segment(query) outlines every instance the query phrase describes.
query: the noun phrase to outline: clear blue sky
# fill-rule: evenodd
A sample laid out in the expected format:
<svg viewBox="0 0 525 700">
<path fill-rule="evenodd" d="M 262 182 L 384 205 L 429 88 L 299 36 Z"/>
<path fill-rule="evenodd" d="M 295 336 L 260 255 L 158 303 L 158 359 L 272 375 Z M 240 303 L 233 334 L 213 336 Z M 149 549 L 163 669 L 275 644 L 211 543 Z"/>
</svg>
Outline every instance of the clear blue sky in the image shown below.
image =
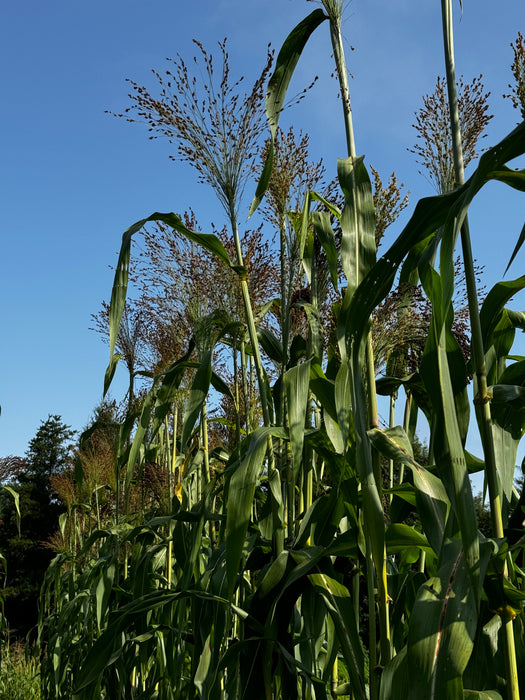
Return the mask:
<svg viewBox="0 0 525 700">
<path fill-rule="evenodd" d="M 233 71 L 253 80 L 262 67 L 268 42 L 278 49 L 288 32 L 316 6 L 301 0 L 202 0 L 198 4 L 167 0 L 93 0 L 88 3 L 60 0 L 22 0 L 3 4 L 0 14 L 0 77 L 3 104 L 0 111 L 1 245 L 0 456 L 24 453 L 41 420 L 56 412 L 77 431 L 83 428 L 101 397 L 108 351 L 98 335 L 90 330 L 91 316 L 110 295 L 112 275 L 122 232 L 133 222 L 155 211 L 179 211 L 193 206 L 203 230 L 218 213 L 211 191 L 195 184 L 194 172 L 169 160 L 169 143 L 148 141 L 145 130 L 103 113 L 106 109 L 119 111 L 128 105 L 126 76 L 153 86 L 150 69 L 164 67 L 164 58 L 179 53 L 189 60 L 194 54 L 191 38 L 199 38 L 210 51 L 227 35 Z M 437 74 L 443 74 L 439 0 L 354 0 L 346 5 L 344 26 L 358 151 L 386 178 L 394 170 L 411 192 L 411 210 L 418 197 L 433 193 L 406 148 L 416 141 L 411 125 L 422 95 L 433 91 Z M 512 129 L 519 115 L 502 96 L 510 81 L 511 43 L 525 27 L 524 0 L 465 0 L 462 19 L 456 2 L 457 72 L 469 80 L 482 72 L 494 115 L 484 144 L 492 145 Z M 299 92 L 317 73 L 320 79 L 305 101 L 285 114 L 282 125 L 292 122 L 311 134 L 312 157 L 323 157 L 327 168 L 335 172 L 336 157 L 346 154 L 336 82 L 332 79 L 327 27 L 318 30 L 300 62 L 294 89 Z M 478 261 L 486 266 L 489 285 L 500 279 L 525 218 L 524 198 L 497 185 L 488 188 L 485 202 L 474 205 L 471 218 Z M 510 278 L 522 275 L 524 257 L 520 255 L 510 271 Z M 125 391 L 122 380 L 115 391 Z"/>
</svg>

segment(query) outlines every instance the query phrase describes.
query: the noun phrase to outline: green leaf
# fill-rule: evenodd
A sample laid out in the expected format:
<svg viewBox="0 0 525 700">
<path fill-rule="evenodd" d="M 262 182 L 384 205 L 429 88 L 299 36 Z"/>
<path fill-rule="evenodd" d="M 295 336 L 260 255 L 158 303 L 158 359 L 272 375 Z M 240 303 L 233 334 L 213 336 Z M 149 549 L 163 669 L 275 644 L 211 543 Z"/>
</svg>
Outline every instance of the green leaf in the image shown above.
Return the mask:
<svg viewBox="0 0 525 700">
<path fill-rule="evenodd" d="M 307 577 L 315 589 L 322 597 L 332 618 L 337 631 L 343 655 L 351 681 L 354 697 L 365 700 L 366 696 L 364 680 L 364 657 L 359 637 L 357 631 L 357 626 L 354 613 L 353 603 L 347 588 L 337 581 L 323 574 L 312 574 Z"/>
<path fill-rule="evenodd" d="M 145 445 L 146 436 L 149 430 L 150 439 L 154 438 L 163 422 L 165 417 L 172 406 L 178 391 L 182 377 L 188 365 L 187 359 L 192 353 L 194 346 L 191 342 L 185 356 L 172 364 L 164 374 L 154 378 L 154 383 L 144 402 L 127 461 L 125 480 L 125 488 L 127 492 L 131 483 L 134 471 L 139 461 L 139 456 Z M 150 428 L 150 422 L 153 411 L 155 415 Z"/>
<path fill-rule="evenodd" d="M 153 439 L 164 422 L 165 418 L 172 409 L 175 401 L 178 395 L 180 384 L 187 369 L 193 368 L 197 365 L 189 360 L 195 347 L 194 341 L 192 339 L 184 356 L 173 363 L 165 372 L 154 379 L 154 387 L 160 380 L 160 386 L 155 396 L 155 409 L 151 429 L 151 439 Z"/>
<path fill-rule="evenodd" d="M 430 329 L 421 364 L 420 373 L 432 401 L 433 411 L 432 439 L 436 464 L 450 500 L 454 505 L 465 550 L 465 554 L 472 579 L 472 584 L 477 596 L 480 592 L 479 567 L 479 545 L 477 520 L 464 450 L 464 444 L 468 428 L 468 409 L 467 380 L 465 362 L 459 346 L 450 329 L 452 309 L 450 301 L 453 290 L 453 251 L 450 252 L 450 260 L 445 260 L 442 252 L 443 277 L 429 266 L 424 267 L 422 279 L 425 290 L 432 300 L 432 313 Z"/>
<path fill-rule="evenodd" d="M 270 593 L 273 589 L 277 587 L 282 580 L 288 566 L 289 552 L 285 550 L 280 553 L 272 563 L 265 573 L 257 589 L 257 597 L 262 599 Z"/>
<path fill-rule="evenodd" d="M 518 446 L 525 431 L 525 361 L 513 363 L 506 368 L 500 378 L 500 382 L 490 388 L 492 394 L 491 407 L 491 429 L 493 437 L 497 469 L 503 497 L 503 515 L 505 520 L 508 513 L 512 496 Z"/>
<path fill-rule="evenodd" d="M 102 627 L 102 622 L 108 611 L 108 603 L 111 595 L 117 569 L 115 562 L 110 562 L 108 566 L 103 566 L 96 588 L 96 605 L 97 625 L 100 630 Z"/>
<path fill-rule="evenodd" d="M 433 550 L 439 555 L 442 546 L 450 504 L 446 491 L 440 479 L 416 462 L 413 457 L 412 447 L 407 435 L 402 427 L 397 426 L 386 430 L 375 429 L 368 432 L 372 444 L 384 455 L 398 464 L 403 464 L 411 469 L 416 490 L 416 500 L 424 531 Z"/>
<path fill-rule="evenodd" d="M 497 180 L 506 184 L 519 191 L 525 192 L 525 170 L 515 170 L 505 166 L 503 166 L 492 174 L 493 179 Z"/>
<path fill-rule="evenodd" d="M 410 690 L 408 700 L 439 700 L 446 697 L 449 683 L 461 678 L 471 654 L 477 623 L 477 608 L 475 591 L 472 586 L 461 540 L 455 539 L 445 546 L 441 565 L 436 575 L 421 586 L 411 614 L 408 637 L 408 661 Z"/>
<path fill-rule="evenodd" d="M 476 690 L 463 690 L 463 700 L 503 700 L 501 695 L 497 691 L 491 690 L 484 690 L 480 691 Z"/>
<path fill-rule="evenodd" d="M 493 342 L 493 334 L 500 318 L 505 304 L 517 293 L 525 287 L 525 275 L 514 280 L 498 282 L 489 292 L 483 303 L 480 313 L 480 317 L 484 346 L 486 353 Z"/>
<path fill-rule="evenodd" d="M 364 162 L 364 157 L 338 159 L 338 178 L 345 197 L 345 203 L 341 216 L 340 224 L 342 229 L 341 260 L 347 283 L 347 290 L 345 294 L 350 299 L 357 287 L 374 265 L 376 252 L 375 237 L 375 211 L 370 180 Z"/>
<path fill-rule="evenodd" d="M 498 172 L 505 163 L 525 153 L 525 121 L 498 144 L 483 154 L 475 171 L 463 186 L 447 194 L 419 200 L 413 214 L 402 232 L 393 244 L 377 262 L 361 282 L 352 299 L 347 316 L 352 319 L 351 332 L 355 338 L 362 337 L 366 330 L 371 313 L 387 295 L 390 290 L 401 262 L 415 246 L 444 226 L 448 216 L 456 217 L 460 223 L 473 199 L 485 183 L 496 177 Z"/>
<path fill-rule="evenodd" d="M 249 217 L 253 214 L 261 202 L 269 182 L 273 165 L 274 141 L 280 115 L 284 105 L 289 84 L 300 56 L 310 36 L 315 30 L 327 17 L 321 9 L 317 9 L 300 22 L 290 33 L 283 44 L 277 57 L 275 70 L 269 81 L 266 98 L 266 111 L 270 126 L 271 134 L 270 147 L 250 210 Z"/>
<path fill-rule="evenodd" d="M 306 416 L 308 401 L 308 396 L 310 372 L 310 360 L 287 370 L 284 376 L 284 387 L 286 392 L 287 402 L 288 423 L 292 455 L 294 480 L 297 478 L 302 460 L 304 440 Z"/>
<path fill-rule="evenodd" d="M 281 341 L 268 329 L 262 326 L 257 329 L 257 334 L 262 348 L 271 360 L 278 364 L 281 364 L 283 359 L 283 349 Z"/>
<path fill-rule="evenodd" d="M 342 363 L 336 376 L 335 383 L 335 399 L 337 411 L 337 423 L 341 432 L 343 445 L 346 447 L 349 441 L 352 422 L 352 397 L 350 381 L 350 372 L 347 363 Z"/>
<path fill-rule="evenodd" d="M 379 700 L 407 700 L 407 692 L 409 681 L 409 671 L 407 661 L 407 648 L 403 647 L 400 652 L 396 654 L 386 666 L 381 677 L 381 682 Z"/>
<path fill-rule="evenodd" d="M 325 253 L 328 266 L 334 289 L 338 289 L 339 268 L 338 259 L 338 253 L 336 245 L 335 238 L 330 219 L 330 214 L 326 212 L 321 212 L 313 211 L 311 217 L 315 233 Z"/>
<path fill-rule="evenodd" d="M 19 494 L 16 490 L 9 486 L 3 484 L 0 488 L 8 492 L 12 497 L 14 502 L 16 513 L 16 518 L 18 533 L 20 535 L 21 516 L 20 507 Z"/>
<path fill-rule="evenodd" d="M 104 396 L 106 395 L 114 375 L 119 360 L 122 356 L 114 353 L 126 299 L 129 274 L 131 243 L 133 235 L 142 229 L 146 223 L 159 221 L 164 223 L 185 236 L 189 240 L 201 246 L 219 258 L 227 267 L 233 267 L 228 254 L 219 238 L 213 234 L 205 234 L 192 231 L 185 226 L 180 218 L 173 213 L 160 213 L 156 212 L 148 217 L 137 222 L 128 228 L 122 236 L 122 242 L 114 278 L 109 311 L 110 362 L 106 371 L 104 385 Z"/>
<path fill-rule="evenodd" d="M 521 248 L 525 239 L 525 224 L 522 229 L 518 240 L 511 256 L 508 264 L 505 270 L 504 274 L 505 276 L 515 258 L 517 254 Z"/>
<path fill-rule="evenodd" d="M 200 656 L 196 672 L 194 678 L 194 683 L 198 691 L 201 698 L 207 697 L 207 693 L 205 692 L 208 675 L 210 668 L 212 656 L 211 645 L 211 632 L 206 638 L 205 644 Z"/>
<path fill-rule="evenodd" d="M 185 405 L 181 441 L 181 448 L 184 450 L 193 431 L 196 422 L 202 410 L 208 394 L 212 376 L 212 350 L 207 350 L 200 359 L 198 368 L 193 380 L 187 401 Z"/>
<path fill-rule="evenodd" d="M 335 387 L 334 382 L 330 380 L 326 377 L 318 360 L 312 359 L 310 367 L 310 387 L 320 404 L 324 412 L 330 415 L 331 419 L 336 423 L 338 419 L 335 397 Z"/>
<path fill-rule="evenodd" d="M 386 532 L 385 540 L 387 548 L 387 552 L 392 553 L 402 552 L 405 548 L 412 547 L 416 547 L 420 549 L 429 549 L 430 547 L 427 538 L 413 527 L 402 523 L 392 523 L 388 528 Z"/>
<path fill-rule="evenodd" d="M 273 436 L 279 438 L 286 439 L 287 435 L 283 429 L 275 428 L 259 427 L 250 435 L 248 449 L 245 455 L 234 467 L 229 478 L 226 503 L 226 566 L 229 596 L 233 593 L 251 512 L 255 490 L 267 451 L 269 438 Z"/>
</svg>

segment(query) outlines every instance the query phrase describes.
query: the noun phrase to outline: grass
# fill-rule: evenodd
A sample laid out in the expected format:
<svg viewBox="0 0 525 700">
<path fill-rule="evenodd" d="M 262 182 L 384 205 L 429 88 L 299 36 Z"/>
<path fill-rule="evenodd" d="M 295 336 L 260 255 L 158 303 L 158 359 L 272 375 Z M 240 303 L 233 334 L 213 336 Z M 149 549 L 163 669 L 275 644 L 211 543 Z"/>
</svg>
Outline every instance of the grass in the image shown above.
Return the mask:
<svg viewBox="0 0 525 700">
<path fill-rule="evenodd" d="M 4 650 L 1 655 L 0 668 L 0 700 L 39 700 L 41 696 L 40 689 L 40 680 L 38 662 L 34 659 L 27 659 L 25 655 L 24 648 L 20 645 L 13 645 L 8 649 Z"/>
</svg>

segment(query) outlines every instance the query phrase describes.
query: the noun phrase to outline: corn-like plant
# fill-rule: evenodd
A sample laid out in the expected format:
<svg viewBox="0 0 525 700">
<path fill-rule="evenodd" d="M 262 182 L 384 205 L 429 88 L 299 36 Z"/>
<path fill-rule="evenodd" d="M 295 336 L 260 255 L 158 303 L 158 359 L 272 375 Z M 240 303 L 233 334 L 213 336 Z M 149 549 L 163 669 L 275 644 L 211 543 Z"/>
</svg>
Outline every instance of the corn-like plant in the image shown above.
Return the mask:
<svg viewBox="0 0 525 700">
<path fill-rule="evenodd" d="M 506 308 L 507 301 L 525 286 L 525 277 L 495 285 L 480 306 L 467 219 L 469 205 L 491 179 L 525 192 L 525 173 L 506 164 L 525 153 L 525 122 L 482 155 L 468 180 L 463 178 L 449 2 L 442 0 L 453 177 L 441 195 L 420 200 L 398 237 L 379 258 L 376 250 L 385 222 L 390 224 L 403 204 L 394 177 L 385 189 L 374 170 L 376 197 L 363 158 L 357 152 L 341 31 L 343 3 L 325 0 L 289 34 L 279 53 L 265 95 L 270 130 L 251 212 L 257 209 L 265 197 L 280 239 L 281 281 L 279 298 L 253 305 L 238 227 L 239 190 L 226 188 L 218 173 L 229 171 L 219 155 L 233 147 L 219 127 L 198 131 L 198 113 L 190 125 L 179 122 L 180 94 L 153 103 L 140 87 L 135 93 L 162 117 L 161 126 L 170 138 L 183 138 L 182 158 L 197 153 L 184 128 L 205 139 L 207 150 L 198 157 L 212 159 L 222 170 L 200 161 L 227 214 L 233 246 L 215 234 L 204 234 L 175 214 L 153 213 L 124 232 L 108 314 L 110 353 L 106 390 L 118 363 L 119 330 L 125 307 L 133 236 L 152 221 L 211 254 L 227 275 L 238 275 L 245 317 L 234 319 L 221 308 L 198 307 L 179 355 L 158 365 L 139 409 L 130 410 L 122 424 L 115 459 L 116 492 L 125 495 L 50 566 L 42 593 L 40 632 L 43 689 L 45 698 L 272 699 L 348 697 L 357 700 L 483 699 L 516 700 L 525 684 L 524 565 L 521 504 L 512 486 L 517 445 L 525 429 L 524 362 L 511 354 L 515 330 L 525 327 L 525 315 Z M 319 191 L 306 159 L 290 151 L 278 124 L 293 71 L 312 33 L 325 25 L 329 29 L 341 92 L 347 151 L 336 166 L 341 195 Z M 490 494 L 492 537 L 479 533 L 469 476 L 484 470 Z M 468 328 L 455 326 L 457 245 L 460 239 L 468 295 Z M 376 391 L 405 398 L 402 425 L 397 424 L 393 399 L 389 427 L 378 427 Z M 482 459 L 465 450 L 469 419 L 469 379 L 473 374 L 475 414 L 483 443 Z M 226 125 L 242 125 L 229 109 L 229 70 L 224 69 L 216 98 Z M 430 438 L 427 458 L 415 457 L 417 415 L 428 424 Z M 377 337 L 381 313 L 405 340 L 381 344 Z M 198 90 L 181 59 L 177 63 L 182 88 Z M 72 533 L 81 505 L 72 500 L 64 533 Z M 231 350 L 232 366 L 225 369 L 216 360 L 224 346 Z M 256 395 L 260 411 L 247 419 L 246 397 Z M 227 443 L 214 430 L 214 419 L 229 429 Z M 305 190 L 299 207 L 291 190 L 294 184 Z M 230 407 L 227 414 L 209 411 L 213 402 Z M 280 326 L 262 323 L 271 308 Z M 201 48 L 211 78 L 213 59 Z M 239 189 L 249 181 L 235 169 Z M 380 366 L 388 375 L 377 379 Z"/>
</svg>

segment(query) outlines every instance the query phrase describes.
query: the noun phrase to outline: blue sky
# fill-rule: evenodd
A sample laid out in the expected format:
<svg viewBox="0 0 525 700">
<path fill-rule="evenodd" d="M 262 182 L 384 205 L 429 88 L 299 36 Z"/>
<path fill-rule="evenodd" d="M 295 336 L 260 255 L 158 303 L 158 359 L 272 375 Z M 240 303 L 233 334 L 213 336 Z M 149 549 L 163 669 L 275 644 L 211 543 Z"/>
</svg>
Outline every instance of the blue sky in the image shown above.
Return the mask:
<svg viewBox="0 0 525 700">
<path fill-rule="evenodd" d="M 179 53 L 188 60 L 194 55 L 193 36 L 211 50 L 227 35 L 233 71 L 253 80 L 262 68 L 268 42 L 278 49 L 288 32 L 316 6 L 303 0 L 219 0 L 184 3 L 173 0 L 93 0 L 88 4 L 71 0 L 24 0 L 4 4 L 0 16 L 0 78 L 3 98 L 0 113 L 1 220 L 2 262 L 0 285 L 2 340 L 0 347 L 0 456 L 24 453 L 41 420 L 56 412 L 77 431 L 83 428 L 100 399 L 108 351 L 98 335 L 89 330 L 91 317 L 110 296 L 112 275 L 123 231 L 132 223 L 156 211 L 179 211 L 193 206 L 204 231 L 211 221 L 223 225 L 211 192 L 197 183 L 191 168 L 169 161 L 170 145 L 162 141 L 148 142 L 146 130 L 105 114 L 105 110 L 119 111 L 128 106 L 126 76 L 152 87 L 151 68 L 163 68 L 165 58 Z M 439 0 L 353 0 L 346 5 L 344 28 L 358 151 L 387 179 L 392 170 L 411 192 L 410 212 L 420 196 L 433 193 L 407 148 L 416 142 L 412 124 L 423 94 L 432 92 L 438 75 L 444 73 Z M 492 145 L 514 128 L 519 115 L 502 96 L 511 80 L 512 42 L 525 27 L 525 6 L 522 0 L 507 0 L 496 5 L 488 0 L 464 0 L 463 17 L 456 2 L 456 70 L 468 80 L 482 73 L 491 97 L 492 119 L 484 145 Z M 311 133 L 311 157 L 322 157 L 328 170 L 335 172 L 336 157 L 345 155 L 343 126 L 331 64 L 327 27 L 321 26 L 299 64 L 292 91 L 300 91 L 317 74 L 320 79 L 304 101 L 283 115 L 283 127 L 290 123 Z M 525 217 L 524 198 L 495 184 L 472 209 L 471 224 L 475 239 L 475 257 L 486 266 L 488 286 L 501 278 Z M 520 253 L 509 274 L 510 279 L 523 273 L 523 257 Z M 125 389 L 124 371 L 113 392 L 118 399 Z M 401 229 L 394 225 L 390 237 Z"/>
</svg>

